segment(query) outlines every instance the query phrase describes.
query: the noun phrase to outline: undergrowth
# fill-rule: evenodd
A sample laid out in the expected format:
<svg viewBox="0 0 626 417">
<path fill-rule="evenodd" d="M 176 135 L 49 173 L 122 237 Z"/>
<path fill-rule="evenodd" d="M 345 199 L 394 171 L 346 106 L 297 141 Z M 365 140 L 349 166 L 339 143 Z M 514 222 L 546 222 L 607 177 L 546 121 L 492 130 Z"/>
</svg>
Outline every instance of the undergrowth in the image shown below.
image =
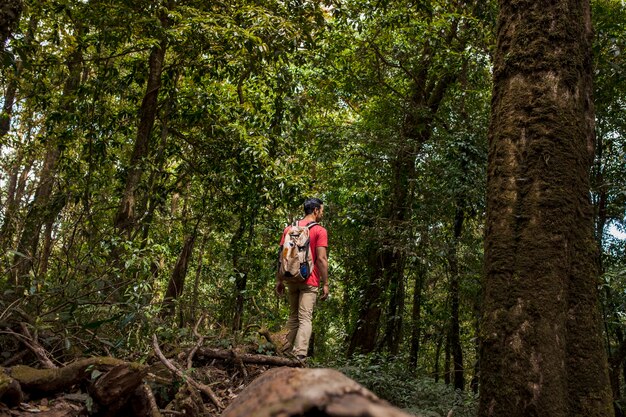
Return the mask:
<svg viewBox="0 0 626 417">
<path fill-rule="evenodd" d="M 406 362 L 403 358 L 380 355 L 363 355 L 324 364 L 339 370 L 390 403 L 410 413 L 426 417 L 448 416 L 451 410 L 454 417 L 472 417 L 476 416 L 477 398 L 472 392 L 463 392 L 456 390 L 452 387 L 427 376 L 416 374 L 407 368 Z"/>
</svg>

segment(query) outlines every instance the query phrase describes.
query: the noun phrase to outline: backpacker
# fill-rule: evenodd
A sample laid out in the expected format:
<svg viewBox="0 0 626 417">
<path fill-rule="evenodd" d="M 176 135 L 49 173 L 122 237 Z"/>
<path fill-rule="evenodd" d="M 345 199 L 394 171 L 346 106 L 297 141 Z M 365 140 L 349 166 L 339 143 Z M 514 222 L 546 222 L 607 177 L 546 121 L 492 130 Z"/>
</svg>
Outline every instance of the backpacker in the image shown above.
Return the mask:
<svg viewBox="0 0 626 417">
<path fill-rule="evenodd" d="M 304 226 L 299 226 L 296 221 L 289 229 L 285 236 L 284 242 L 279 257 L 279 265 L 278 274 L 281 279 L 287 282 L 296 283 L 302 283 L 309 277 L 313 269 L 313 262 L 310 244 L 310 229 L 319 223 L 312 222 Z"/>
</svg>

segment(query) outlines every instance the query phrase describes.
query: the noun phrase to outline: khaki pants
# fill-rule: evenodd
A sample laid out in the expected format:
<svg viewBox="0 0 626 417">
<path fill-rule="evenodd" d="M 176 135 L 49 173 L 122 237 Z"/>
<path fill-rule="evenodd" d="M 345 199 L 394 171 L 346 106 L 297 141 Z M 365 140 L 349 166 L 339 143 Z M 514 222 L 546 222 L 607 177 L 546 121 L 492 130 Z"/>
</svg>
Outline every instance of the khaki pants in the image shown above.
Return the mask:
<svg viewBox="0 0 626 417">
<path fill-rule="evenodd" d="M 290 309 L 290 314 L 287 323 L 288 334 L 287 339 L 292 349 L 293 355 L 307 355 L 308 347 L 312 331 L 312 320 L 313 310 L 317 299 L 318 287 L 309 286 L 305 284 L 295 284 L 287 284 Z"/>
</svg>

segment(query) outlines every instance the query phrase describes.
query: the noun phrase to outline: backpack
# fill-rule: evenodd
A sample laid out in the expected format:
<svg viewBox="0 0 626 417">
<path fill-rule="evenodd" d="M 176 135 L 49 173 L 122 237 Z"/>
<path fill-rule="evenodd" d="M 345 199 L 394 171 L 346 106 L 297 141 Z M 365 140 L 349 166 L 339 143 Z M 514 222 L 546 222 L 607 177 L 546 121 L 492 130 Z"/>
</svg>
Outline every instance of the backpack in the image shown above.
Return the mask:
<svg viewBox="0 0 626 417">
<path fill-rule="evenodd" d="M 319 224 L 313 221 L 305 226 L 299 226 L 297 221 L 289 229 L 285 237 L 284 242 L 279 257 L 279 263 L 278 276 L 287 283 L 303 283 L 311 274 L 314 266 L 310 246 L 310 229 Z"/>
</svg>

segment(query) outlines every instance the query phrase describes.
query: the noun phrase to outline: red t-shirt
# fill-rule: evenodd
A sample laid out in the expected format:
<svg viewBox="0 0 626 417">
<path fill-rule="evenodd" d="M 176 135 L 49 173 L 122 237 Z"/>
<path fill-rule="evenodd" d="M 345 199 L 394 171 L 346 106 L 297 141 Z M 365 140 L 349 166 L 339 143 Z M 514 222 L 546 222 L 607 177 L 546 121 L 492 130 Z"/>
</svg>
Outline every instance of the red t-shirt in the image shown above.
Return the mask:
<svg viewBox="0 0 626 417">
<path fill-rule="evenodd" d="M 328 239 L 327 230 L 319 224 L 309 229 L 310 248 L 311 250 L 313 263 L 314 267 L 312 273 L 305 282 L 306 285 L 318 287 L 319 285 L 319 273 L 316 264 L 316 249 L 319 247 L 324 247 L 328 248 Z M 284 243 L 285 237 L 291 226 L 287 226 L 284 230 L 280 242 L 281 247 Z M 307 220 L 298 220 L 298 226 L 305 226 L 310 222 Z"/>
</svg>

